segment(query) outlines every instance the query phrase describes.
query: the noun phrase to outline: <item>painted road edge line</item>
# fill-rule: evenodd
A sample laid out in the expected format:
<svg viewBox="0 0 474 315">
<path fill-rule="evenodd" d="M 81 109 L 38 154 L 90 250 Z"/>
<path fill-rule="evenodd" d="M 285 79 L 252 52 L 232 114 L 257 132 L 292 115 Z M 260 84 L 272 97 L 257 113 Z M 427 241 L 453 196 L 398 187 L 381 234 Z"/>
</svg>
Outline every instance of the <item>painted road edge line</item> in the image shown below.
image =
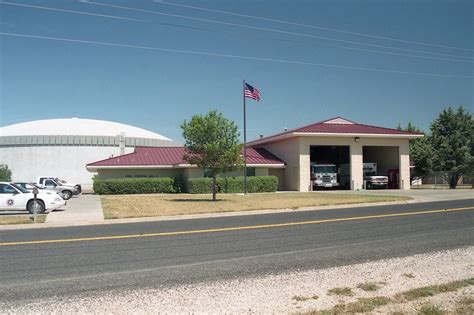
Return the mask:
<svg viewBox="0 0 474 315">
<path fill-rule="evenodd" d="M 153 237 L 172 236 L 195 234 L 212 233 L 234 231 L 250 230 L 285 227 L 307 225 L 329 223 L 350 221 L 367 220 L 372 219 L 393 217 L 412 216 L 439 213 L 474 210 L 474 207 L 463 207 L 461 208 L 441 209 L 421 211 L 383 214 L 340 218 L 293 222 L 258 225 L 232 227 L 181 231 L 135 234 L 108 236 L 89 237 L 62 239 L 40 240 L 11 242 L 6 242 L 0 243 L 0 247 L 24 245 L 50 244 L 59 243 L 66 243 L 108 240 L 127 239 Z"/>
</svg>

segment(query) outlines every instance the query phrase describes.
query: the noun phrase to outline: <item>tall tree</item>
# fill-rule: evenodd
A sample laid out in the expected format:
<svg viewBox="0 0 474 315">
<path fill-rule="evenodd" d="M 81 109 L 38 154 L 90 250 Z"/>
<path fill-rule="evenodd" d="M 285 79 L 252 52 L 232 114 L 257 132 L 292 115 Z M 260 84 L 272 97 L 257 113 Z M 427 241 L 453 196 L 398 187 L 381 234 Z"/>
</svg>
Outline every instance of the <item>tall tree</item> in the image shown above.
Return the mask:
<svg viewBox="0 0 474 315">
<path fill-rule="evenodd" d="M 8 182 L 11 181 L 11 177 L 12 173 L 10 169 L 9 170 L 8 165 L 4 164 L 0 164 L 0 181 Z"/>
<path fill-rule="evenodd" d="M 414 170 L 413 175 L 418 176 L 426 175 L 432 171 L 433 167 L 433 148 L 431 144 L 431 139 L 422 131 L 416 126 L 410 122 L 409 122 L 406 128 L 402 128 L 400 124 L 398 126 L 398 130 L 404 130 L 412 132 L 421 132 L 425 134 L 424 138 L 419 138 L 410 140 L 410 160 L 412 165 L 414 165 Z"/>
<path fill-rule="evenodd" d="M 212 198 L 215 202 L 217 191 L 216 178 L 218 174 L 235 170 L 241 167 L 243 161 L 241 157 L 243 146 L 240 142 L 238 128 L 235 122 L 226 118 L 223 114 L 214 110 L 205 115 L 194 115 L 189 122 L 185 120 L 181 126 L 185 143 L 186 153 L 184 158 L 189 163 L 210 171 L 212 179 L 212 190 L 213 196 Z"/>
<path fill-rule="evenodd" d="M 433 160 L 434 171 L 448 171 L 448 181 L 451 189 L 455 188 L 461 176 L 467 172 L 472 168 L 474 150 L 473 140 L 474 142 L 474 122 L 471 114 L 461 106 L 456 109 L 450 107 L 442 111 L 437 119 L 432 122 L 431 127 L 431 141 L 434 149 Z"/>
</svg>

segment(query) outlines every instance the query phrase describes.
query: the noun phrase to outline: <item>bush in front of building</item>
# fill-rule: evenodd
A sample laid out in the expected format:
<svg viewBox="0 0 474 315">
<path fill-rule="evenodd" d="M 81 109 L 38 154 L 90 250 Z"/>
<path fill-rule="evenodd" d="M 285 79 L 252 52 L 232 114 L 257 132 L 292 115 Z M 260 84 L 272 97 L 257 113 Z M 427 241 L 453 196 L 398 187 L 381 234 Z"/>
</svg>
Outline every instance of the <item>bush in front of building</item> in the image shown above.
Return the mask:
<svg viewBox="0 0 474 315">
<path fill-rule="evenodd" d="M 195 178 L 187 180 L 187 184 L 188 192 L 195 194 L 207 194 L 212 192 L 212 179 L 210 178 Z"/>
<path fill-rule="evenodd" d="M 247 178 L 247 190 L 249 193 L 268 192 L 276 192 L 278 185 L 278 178 L 275 176 L 252 176 Z M 244 190 L 244 177 L 217 177 L 217 187 L 219 193 L 242 193 Z M 212 178 L 194 178 L 188 180 L 188 189 L 190 193 L 197 194 L 205 194 L 212 193 Z"/>
<path fill-rule="evenodd" d="M 94 178 L 93 187 L 95 193 L 101 195 L 137 194 L 158 193 L 177 193 L 181 191 L 177 183 L 180 182 L 172 178 L 130 178 L 108 179 L 102 179 Z"/>
</svg>

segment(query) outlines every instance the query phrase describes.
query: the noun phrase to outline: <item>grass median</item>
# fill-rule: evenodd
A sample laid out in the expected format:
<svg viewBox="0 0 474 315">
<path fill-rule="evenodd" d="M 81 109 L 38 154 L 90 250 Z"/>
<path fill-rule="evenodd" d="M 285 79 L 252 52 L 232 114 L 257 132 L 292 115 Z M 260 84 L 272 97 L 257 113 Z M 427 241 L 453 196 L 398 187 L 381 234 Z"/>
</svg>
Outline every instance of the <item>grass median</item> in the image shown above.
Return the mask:
<svg viewBox="0 0 474 315">
<path fill-rule="evenodd" d="M 23 224 L 30 224 L 34 223 L 33 218 L 31 215 L 27 216 L 23 215 L 9 215 L 7 216 L 0 216 L 0 225 L 4 225 Z M 46 219 L 46 215 L 40 215 L 42 214 L 38 215 L 36 219 L 36 223 L 44 223 Z"/>
<path fill-rule="evenodd" d="M 171 194 L 122 195 L 101 196 L 101 198 L 105 219 L 111 219 L 181 215 L 256 210 L 271 209 L 295 209 L 303 207 L 366 203 L 398 201 L 405 201 L 412 198 L 399 196 L 387 196 L 340 194 L 312 193 L 272 193 L 250 194 L 245 196 L 241 194 L 218 194 L 219 201 L 211 202 L 211 195 Z"/>
</svg>

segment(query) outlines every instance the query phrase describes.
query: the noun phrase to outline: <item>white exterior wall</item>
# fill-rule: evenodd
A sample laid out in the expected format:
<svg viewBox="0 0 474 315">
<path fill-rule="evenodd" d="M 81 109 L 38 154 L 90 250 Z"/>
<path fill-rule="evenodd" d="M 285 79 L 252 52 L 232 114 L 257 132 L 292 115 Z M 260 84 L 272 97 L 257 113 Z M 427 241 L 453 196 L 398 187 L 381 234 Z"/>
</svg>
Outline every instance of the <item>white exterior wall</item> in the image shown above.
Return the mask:
<svg viewBox="0 0 474 315">
<path fill-rule="evenodd" d="M 86 164 L 100 160 L 109 158 L 112 154 L 116 156 L 120 154 L 120 147 L 92 146 L 18 146 L 14 147 L 0 147 L 0 164 L 7 164 L 12 171 L 12 181 L 22 181 L 35 182 L 38 176 L 52 176 L 61 178 L 69 182 L 83 185 L 86 190 L 92 187 L 92 178 L 94 174 L 86 170 Z M 133 148 L 126 147 L 126 153 L 133 152 Z"/>
</svg>

